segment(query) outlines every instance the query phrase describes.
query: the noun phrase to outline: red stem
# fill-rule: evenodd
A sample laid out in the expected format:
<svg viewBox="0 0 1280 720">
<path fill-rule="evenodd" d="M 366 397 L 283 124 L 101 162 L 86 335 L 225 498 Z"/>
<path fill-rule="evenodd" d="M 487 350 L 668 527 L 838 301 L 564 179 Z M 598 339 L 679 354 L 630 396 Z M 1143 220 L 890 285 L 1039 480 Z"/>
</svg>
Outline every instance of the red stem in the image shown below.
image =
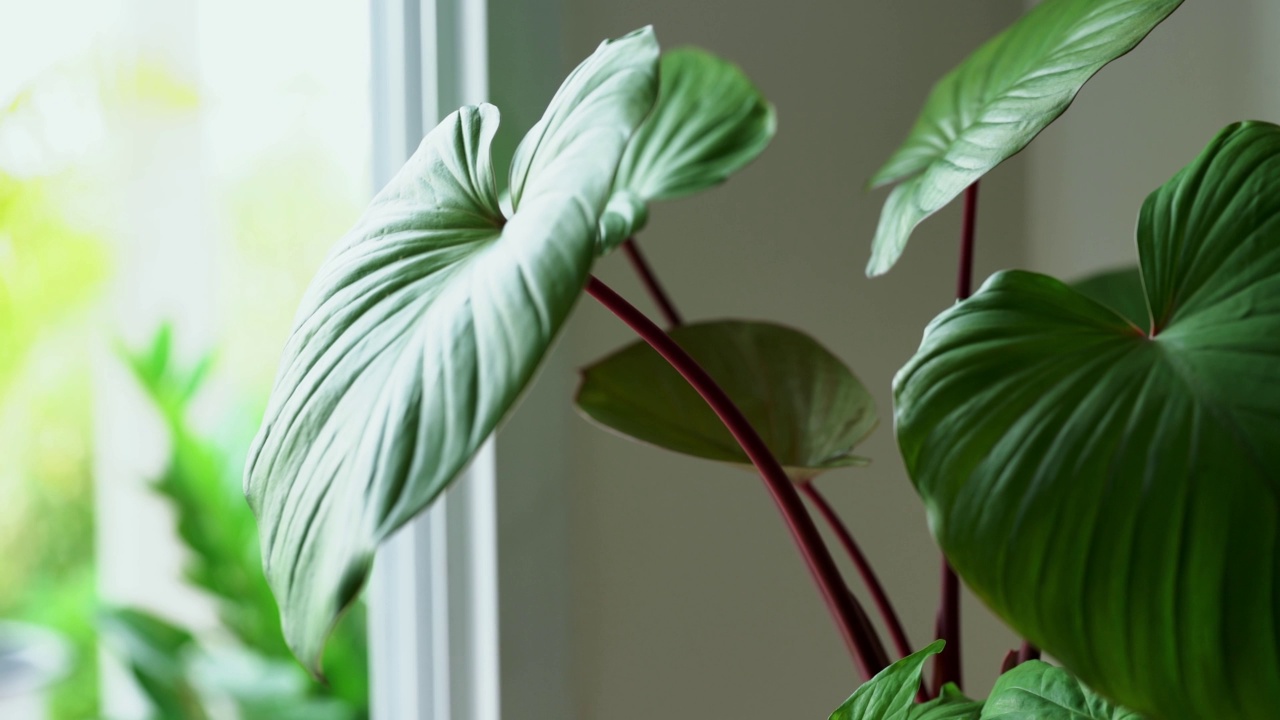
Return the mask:
<svg viewBox="0 0 1280 720">
<path fill-rule="evenodd" d="M 899 657 L 905 657 L 913 652 L 899 617 L 896 612 L 876 574 L 845 524 L 824 497 L 809 480 L 799 484 L 800 491 L 811 501 L 837 538 L 852 561 L 871 595 L 886 627 Z"/>
<path fill-rule="evenodd" d="M 1024 641 L 1018 653 L 1018 663 L 1021 664 L 1033 660 L 1037 660 L 1041 659 L 1041 651 L 1038 647 L 1027 641 Z"/>
<path fill-rule="evenodd" d="M 937 620 L 937 636 L 947 642 L 946 650 L 935 660 L 934 695 L 938 694 L 945 683 L 952 682 L 959 686 L 962 682 L 961 645 L 960 582 L 954 571 L 944 557 L 942 565 L 941 600 Z M 972 293 L 972 286 L 979 185 L 976 181 L 965 190 L 956 296 L 957 300 L 966 300 Z"/>
<path fill-rule="evenodd" d="M 623 244 L 623 248 L 637 273 L 654 301 L 667 321 L 669 327 L 677 327 L 683 324 L 682 318 L 661 285 L 633 238 L 629 238 Z"/>
<path fill-rule="evenodd" d="M 778 461 L 734 403 L 705 370 L 661 329 L 642 313 L 597 278 L 591 277 L 586 291 L 630 327 L 686 379 L 715 412 L 743 449 L 762 476 L 816 582 L 835 621 L 863 676 L 868 679 L 889 664 L 881 646 L 877 653 L 878 639 L 868 635 L 865 613 L 845 584 L 798 492 Z"/>
<path fill-rule="evenodd" d="M 967 299 L 972 293 L 973 268 L 976 233 L 976 224 L 979 188 L 979 183 L 975 182 L 966 189 L 964 197 L 963 225 L 960 249 L 956 296 L 958 300 Z"/>
<path fill-rule="evenodd" d="M 954 571 L 944 558 L 942 565 L 942 601 L 936 621 L 936 635 L 947 642 L 945 650 L 937 656 L 934 667 L 933 696 L 938 696 L 946 683 L 955 683 L 958 687 L 962 681 L 960 642 L 961 635 L 960 628 L 959 580 Z"/>
</svg>

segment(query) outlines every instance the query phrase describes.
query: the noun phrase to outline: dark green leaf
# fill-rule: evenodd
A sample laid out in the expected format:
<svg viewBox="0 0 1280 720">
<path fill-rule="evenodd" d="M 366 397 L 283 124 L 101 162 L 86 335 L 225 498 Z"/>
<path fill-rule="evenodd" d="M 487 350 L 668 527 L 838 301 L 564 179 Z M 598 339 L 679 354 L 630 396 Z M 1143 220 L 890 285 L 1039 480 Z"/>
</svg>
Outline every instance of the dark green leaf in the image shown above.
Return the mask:
<svg viewBox="0 0 1280 720">
<path fill-rule="evenodd" d="M 1081 294 L 1109 307 L 1138 327 L 1144 329 L 1149 328 L 1151 320 L 1141 274 L 1135 266 L 1101 273 L 1073 283 L 1072 287 Z"/>
<path fill-rule="evenodd" d="M 661 82 L 658 100 L 651 114 L 634 136 L 619 167 L 608 211 L 602 220 L 601 253 L 606 252 L 643 228 L 647 219 L 647 203 L 688 195 L 719 184 L 758 156 L 772 139 L 776 126 L 775 111 L 738 67 L 698 48 L 682 48 L 664 53 L 661 60 Z"/>
<path fill-rule="evenodd" d="M 1141 715 L 1115 705 L 1080 683 L 1066 671 L 1039 661 L 1030 661 L 1020 665 L 1001 676 L 995 685 L 981 712 L 980 720 L 1142 720 Z"/>
<path fill-rule="evenodd" d="M 894 663 L 858 688 L 850 698 L 830 716 L 829 720 L 906 720 L 912 708 L 920 683 L 923 666 L 930 656 L 940 653 L 946 645 L 944 641 L 938 640 L 925 648 Z"/>
<path fill-rule="evenodd" d="M 1066 110 L 1084 84 L 1105 65 L 1131 50 L 1156 26 L 1179 6 L 1183 0 L 1045 0 L 999 36 L 987 43 L 937 84 L 905 143 L 871 181 L 874 186 L 902 181 L 886 202 L 873 243 L 872 256 L 866 272 L 873 276 L 887 272 L 901 255 L 914 228 L 1003 161 L 1017 153 Z"/>
<path fill-rule="evenodd" d="M 944 686 L 940 696 L 921 705 L 913 706 L 908 714 L 908 720 L 978 720 L 983 708 L 983 702 L 974 700 L 963 695 L 956 685 L 949 683 Z"/>
<path fill-rule="evenodd" d="M 597 230 L 616 168 L 629 137 L 650 109 L 657 89 L 657 44 L 650 29 L 605 44 L 566 79 L 544 116 L 518 148 L 511 175 L 513 214 L 508 222 L 501 215 L 489 150 L 499 121 L 493 106 L 465 107 L 438 125 L 327 259 L 305 297 L 284 356 L 268 410 L 248 462 L 244 487 L 259 520 L 265 570 L 281 607 L 285 637 L 298 657 L 317 674 L 324 639 L 365 582 L 376 546 L 433 501 L 485 441 L 528 382 L 585 284 L 594 253 Z"/>
<path fill-rule="evenodd" d="M 1273 589 L 1280 580 L 1280 158 L 1280 126 L 1248 122 L 1227 128 L 1194 163 L 1146 200 L 1139 222 L 1139 256 L 1155 326 L 1146 334 L 1119 315 L 1052 278 L 1020 271 L 996 275 L 972 298 L 943 313 L 928 329 L 921 348 L 895 381 L 898 442 L 940 545 L 966 582 L 1022 635 L 1051 653 L 1084 682 L 1129 707 L 1166 720 L 1227 717 L 1239 720 L 1273 718 L 1280 703 L 1280 607 Z"/>
<path fill-rule="evenodd" d="M 852 451 L 877 425 L 874 402 L 867 390 L 840 360 L 808 336 L 796 330 L 772 324 L 735 321 L 715 321 L 673 328 L 670 335 L 725 389 L 795 480 L 808 478 L 826 469 L 866 463 Z M 637 341 L 586 369 L 575 401 L 590 418 L 625 435 L 678 452 L 719 461 L 750 464 L 749 459 L 704 400 L 647 343 Z"/>
</svg>

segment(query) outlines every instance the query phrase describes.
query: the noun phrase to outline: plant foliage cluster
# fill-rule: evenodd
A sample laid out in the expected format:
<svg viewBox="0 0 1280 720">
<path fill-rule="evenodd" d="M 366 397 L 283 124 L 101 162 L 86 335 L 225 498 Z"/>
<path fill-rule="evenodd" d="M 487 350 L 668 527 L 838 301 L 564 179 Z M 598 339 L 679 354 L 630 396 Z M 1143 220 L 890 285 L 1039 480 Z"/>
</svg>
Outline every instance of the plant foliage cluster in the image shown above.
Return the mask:
<svg viewBox="0 0 1280 720">
<path fill-rule="evenodd" d="M 1161 718 L 1272 718 L 1280 704 L 1280 606 L 1274 590 L 1280 564 L 1280 127 L 1261 121 L 1230 125 L 1140 208 L 1136 270 L 1071 285 L 1045 275 L 1014 270 L 998 273 L 936 318 L 894 384 L 895 431 L 905 463 L 951 568 L 1029 643 L 984 702 L 966 698 L 942 669 L 932 687 L 919 690 L 922 668 L 944 643 L 892 659 L 839 574 L 798 497 L 823 470 L 863 462 L 854 450 L 877 422 L 870 396 L 844 364 L 799 331 L 762 323 L 712 321 L 661 329 L 589 274 L 598 257 L 633 243 L 657 201 L 715 186 L 762 151 L 774 133 L 774 110 L 734 65 L 697 50 L 661 52 L 648 28 L 605 43 L 570 74 L 503 174 L 489 158 L 500 116 L 493 106 L 464 107 L 441 122 L 328 258 L 302 303 L 245 476 L 245 490 L 258 516 L 267 578 L 282 607 L 284 637 L 306 666 L 318 674 L 326 637 L 363 585 L 378 544 L 437 498 L 511 408 L 584 291 L 620 316 L 643 340 L 588 367 L 577 400 L 585 414 L 614 430 L 674 451 L 759 468 L 868 679 L 832 718 Z M 1182 0 L 1046 0 L 939 81 L 907 139 L 871 183 L 894 184 L 872 243 L 871 276 L 888 272 L 922 220 L 973 187 L 987 172 L 1023 149 L 1067 108 L 1090 76 L 1136 47 Z M 1062 669 L 1034 660 L 1036 646 L 1063 661 Z"/>
</svg>

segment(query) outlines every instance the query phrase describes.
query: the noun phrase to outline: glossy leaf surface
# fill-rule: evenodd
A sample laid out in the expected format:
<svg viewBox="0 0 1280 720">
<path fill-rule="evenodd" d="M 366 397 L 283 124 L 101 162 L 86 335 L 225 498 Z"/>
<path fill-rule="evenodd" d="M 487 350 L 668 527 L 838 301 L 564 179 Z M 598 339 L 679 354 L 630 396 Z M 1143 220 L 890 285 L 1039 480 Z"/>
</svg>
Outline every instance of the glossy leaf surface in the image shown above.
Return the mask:
<svg viewBox="0 0 1280 720">
<path fill-rule="evenodd" d="M 921 650 L 894 663 L 860 686 L 848 700 L 830 716 L 829 720 L 905 720 L 912 709 L 920 683 L 923 666 L 930 656 L 941 653 L 946 642 L 938 640 Z"/>
<path fill-rule="evenodd" d="M 1118 706 L 1090 690 L 1064 670 L 1039 661 L 1028 661 L 1007 672 L 998 679 L 980 715 L 980 720 L 1143 720 L 1139 714 Z"/>
<path fill-rule="evenodd" d="M 465 107 L 439 124 L 326 260 L 303 300 L 245 476 L 246 493 L 258 517 L 266 573 L 281 607 L 285 638 L 297 656 L 316 674 L 324 639 L 365 582 L 376 546 L 435 499 L 492 432 L 529 380 L 585 283 L 594 254 L 597 228 L 618 162 L 630 136 L 649 111 L 657 91 L 657 44 L 650 29 L 604 44 L 566 80 L 544 115 L 518 148 L 510 177 L 514 212 L 508 221 L 500 213 L 490 148 L 499 120 L 493 106 Z"/>
<path fill-rule="evenodd" d="M 659 98 L 652 113 L 633 137 L 620 165 L 608 211 L 602 221 L 601 253 L 609 251 L 645 226 L 650 202 L 688 195 L 724 182 L 729 176 L 756 158 L 772 139 L 776 126 L 775 110 L 737 66 L 698 48 L 680 48 L 662 54 Z"/>
<path fill-rule="evenodd" d="M 1131 50 L 1156 26 L 1179 6 L 1183 0 L 1045 0 L 1003 33 L 980 48 L 936 85 L 906 141 L 872 180 L 873 187 L 901 181 L 887 199 L 877 228 L 867 274 L 873 276 L 887 272 L 901 255 L 914 228 L 1003 161 L 1017 153 L 1066 110 L 1084 84 L 1105 65 Z"/>
<path fill-rule="evenodd" d="M 741 410 L 794 479 L 809 478 L 827 469 L 866 463 L 852 452 L 877 424 L 873 398 L 852 372 L 836 357 L 804 333 L 782 326 L 758 322 L 715 321 L 674 328 L 670 334 L 717 382 Z M 750 465 L 750 460 L 707 404 L 671 366 L 641 340 L 585 369 L 576 402 L 590 418 L 624 435 L 674 451 L 713 460 Z"/>
<path fill-rule="evenodd" d="M 894 381 L 898 441 L 937 540 L 965 581 L 1022 635 L 1058 658 L 1083 681 L 1127 706 L 1165 720 L 1217 717 L 1264 720 L 1280 703 L 1280 439 L 1280 126 L 1248 122 L 1227 128 L 1196 161 L 1146 200 L 1139 222 L 1138 243 L 1145 293 L 1155 321 L 1148 335 L 1114 312 L 1050 277 L 1020 271 L 997 274 L 974 297 L 945 312 L 929 326 L 920 350 Z"/>
</svg>

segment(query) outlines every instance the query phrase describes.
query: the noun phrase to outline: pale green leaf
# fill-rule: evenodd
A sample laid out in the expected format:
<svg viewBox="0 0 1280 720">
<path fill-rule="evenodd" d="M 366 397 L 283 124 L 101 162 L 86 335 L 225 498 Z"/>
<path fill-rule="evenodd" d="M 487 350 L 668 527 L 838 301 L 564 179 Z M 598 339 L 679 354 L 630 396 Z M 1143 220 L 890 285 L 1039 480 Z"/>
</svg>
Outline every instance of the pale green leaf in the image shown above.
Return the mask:
<svg viewBox="0 0 1280 720">
<path fill-rule="evenodd" d="M 643 228 L 648 218 L 648 202 L 689 195 L 721 183 L 757 157 L 771 141 L 777 125 L 774 109 L 738 67 L 698 48 L 681 48 L 662 54 L 660 95 L 652 113 L 634 136 L 619 167 L 612 200 L 602 221 L 600 253 L 607 252 Z"/>
<path fill-rule="evenodd" d="M 1019 152 L 1067 109 L 1083 85 L 1106 64 L 1128 52 L 1183 2 L 1179 0 L 1045 0 L 1005 31 L 978 50 L 936 84 L 907 140 L 872 180 L 873 187 L 902 181 L 888 197 L 877 229 L 867 273 L 873 276 L 887 272 L 901 255 L 914 228 L 1006 159 Z"/>
<path fill-rule="evenodd" d="M 246 468 L 245 490 L 258 516 L 265 569 L 281 608 L 285 637 L 297 656 L 315 673 L 326 636 L 363 586 L 377 545 L 432 502 L 476 452 L 524 389 L 584 286 L 594 254 L 597 229 L 619 158 L 656 97 L 658 49 L 652 32 L 646 29 L 604 44 L 567 79 L 543 117 L 521 144 L 511 178 L 514 213 L 508 221 L 501 214 L 489 150 L 499 121 L 493 106 L 465 107 L 439 124 L 326 260 L 302 302 L 264 421 Z"/>
</svg>

